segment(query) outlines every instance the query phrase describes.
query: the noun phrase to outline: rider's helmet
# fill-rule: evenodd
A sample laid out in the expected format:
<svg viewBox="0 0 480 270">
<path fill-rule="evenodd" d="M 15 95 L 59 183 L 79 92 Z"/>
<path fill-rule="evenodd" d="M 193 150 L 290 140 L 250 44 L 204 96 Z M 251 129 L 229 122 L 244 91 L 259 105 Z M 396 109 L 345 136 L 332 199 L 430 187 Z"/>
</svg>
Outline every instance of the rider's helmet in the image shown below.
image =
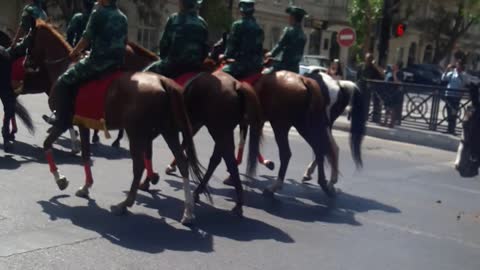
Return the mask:
<svg viewBox="0 0 480 270">
<path fill-rule="evenodd" d="M 255 10 L 254 5 L 255 7 L 255 0 L 240 0 L 239 2 L 239 6 L 240 12 L 245 13 L 243 14 L 249 15 L 253 14 Z"/>
</svg>

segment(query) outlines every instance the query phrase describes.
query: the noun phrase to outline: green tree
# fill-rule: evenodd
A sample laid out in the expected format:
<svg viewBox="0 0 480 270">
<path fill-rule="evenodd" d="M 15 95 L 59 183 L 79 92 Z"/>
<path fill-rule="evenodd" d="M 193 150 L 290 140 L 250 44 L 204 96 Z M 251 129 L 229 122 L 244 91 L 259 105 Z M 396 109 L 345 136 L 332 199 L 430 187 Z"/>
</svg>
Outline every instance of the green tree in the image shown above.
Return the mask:
<svg viewBox="0 0 480 270">
<path fill-rule="evenodd" d="M 480 0 L 456 0 L 454 1 L 444 2 L 433 8 L 434 17 L 422 19 L 417 22 L 422 30 L 433 42 L 435 49 L 433 60 L 436 64 L 440 63 L 443 59 L 451 54 L 457 42 L 466 35 L 473 25 L 480 23 Z M 454 9 L 451 9 L 453 4 Z"/>
<path fill-rule="evenodd" d="M 352 26 L 355 30 L 357 39 L 356 43 L 353 47 L 353 56 L 357 59 L 363 55 L 367 52 L 372 50 L 375 38 L 375 28 L 377 21 L 381 18 L 383 0 L 352 0 L 350 4 L 349 11 L 349 19 Z"/>
</svg>

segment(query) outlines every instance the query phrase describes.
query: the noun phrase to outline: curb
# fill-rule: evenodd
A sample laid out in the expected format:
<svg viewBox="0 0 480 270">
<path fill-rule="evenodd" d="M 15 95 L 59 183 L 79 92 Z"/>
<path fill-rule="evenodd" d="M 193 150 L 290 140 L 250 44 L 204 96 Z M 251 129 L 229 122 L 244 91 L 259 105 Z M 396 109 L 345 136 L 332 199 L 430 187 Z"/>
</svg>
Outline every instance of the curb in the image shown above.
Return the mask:
<svg viewBox="0 0 480 270">
<path fill-rule="evenodd" d="M 424 131 L 401 127 L 396 127 L 392 129 L 368 123 L 367 126 L 366 135 L 372 137 L 389 140 L 435 148 L 443 150 L 456 152 L 460 141 L 460 138 L 451 135 L 436 133 L 438 132 Z M 333 129 L 349 132 L 350 130 L 350 122 L 346 118 L 342 116 L 335 123 Z"/>
</svg>

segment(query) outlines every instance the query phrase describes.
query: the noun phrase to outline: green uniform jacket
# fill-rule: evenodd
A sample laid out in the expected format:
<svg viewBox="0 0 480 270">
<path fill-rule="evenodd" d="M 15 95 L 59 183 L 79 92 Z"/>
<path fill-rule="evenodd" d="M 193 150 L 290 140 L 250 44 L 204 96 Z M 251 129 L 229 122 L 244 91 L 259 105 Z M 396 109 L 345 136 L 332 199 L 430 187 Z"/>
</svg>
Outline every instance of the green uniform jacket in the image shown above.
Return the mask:
<svg viewBox="0 0 480 270">
<path fill-rule="evenodd" d="M 76 13 L 69 22 L 66 33 L 67 35 L 67 41 L 68 41 L 70 45 L 75 46 L 80 40 L 88 22 L 91 13 Z"/>
<path fill-rule="evenodd" d="M 123 65 L 124 61 L 128 30 L 128 24 L 126 16 L 114 5 L 106 6 L 101 6 L 92 12 L 83 35 L 84 38 L 90 42 L 91 52 L 88 56 L 67 70 L 60 78 L 60 82 L 69 86 L 76 86 L 97 76 L 101 76 L 105 72 L 110 71 Z"/>
<path fill-rule="evenodd" d="M 199 70 L 208 54 L 209 47 L 208 44 L 208 26 L 204 19 L 198 15 L 197 10 L 188 10 L 188 11 L 176 13 L 170 16 L 166 24 L 165 29 L 159 44 L 160 54 L 160 59 L 145 69 L 172 78 L 180 76 L 183 73 Z"/>
<path fill-rule="evenodd" d="M 236 78 L 241 78 L 261 71 L 263 64 L 263 49 L 264 33 L 257 23 L 253 16 L 246 16 L 241 19 L 233 23 L 231 32 L 227 44 L 225 55 L 226 59 L 234 59 L 235 62 L 227 65 L 223 70 Z"/>
<path fill-rule="evenodd" d="M 283 34 L 280 40 L 276 46 L 271 50 L 272 57 L 276 57 L 281 53 L 280 61 L 275 64 L 274 67 L 275 70 L 286 70 L 298 73 L 299 71 L 299 64 L 302 59 L 306 42 L 306 37 L 302 28 L 300 24 L 295 24 L 297 25 L 285 27 Z"/>
</svg>

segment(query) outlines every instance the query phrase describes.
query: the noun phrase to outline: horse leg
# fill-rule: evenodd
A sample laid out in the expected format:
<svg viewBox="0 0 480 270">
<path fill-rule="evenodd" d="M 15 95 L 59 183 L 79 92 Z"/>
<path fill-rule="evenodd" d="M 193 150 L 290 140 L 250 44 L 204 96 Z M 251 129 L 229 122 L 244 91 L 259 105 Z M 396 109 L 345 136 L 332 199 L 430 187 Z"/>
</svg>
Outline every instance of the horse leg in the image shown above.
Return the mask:
<svg viewBox="0 0 480 270">
<path fill-rule="evenodd" d="M 80 152 L 82 150 L 79 148 L 84 146 L 81 146 L 82 142 L 79 142 L 77 136 L 75 129 L 72 126 L 70 129 L 69 127 L 69 132 L 71 140 L 71 152 L 74 154 L 76 154 Z M 88 143 L 88 139 L 87 137 L 87 141 Z"/>
<path fill-rule="evenodd" d="M 272 124 L 274 132 L 276 142 L 279 150 L 280 162 L 280 166 L 279 173 L 277 179 L 273 185 L 264 190 L 264 195 L 271 196 L 278 190 L 282 189 L 284 180 L 289 162 L 291 157 L 291 152 L 288 139 L 288 134 L 291 126 L 277 126 Z"/>
<path fill-rule="evenodd" d="M 154 172 L 152 162 L 152 158 L 153 154 L 152 152 L 153 144 L 153 140 L 150 140 L 150 141 L 147 147 L 144 158 L 144 163 L 147 174 L 147 176 L 144 181 L 140 184 L 139 189 L 144 191 L 148 191 L 151 183 L 155 185 L 157 184 L 160 178 L 158 174 Z"/>
<path fill-rule="evenodd" d="M 222 142 L 221 147 L 223 158 L 227 167 L 227 169 L 230 174 L 230 178 L 232 181 L 236 191 L 237 198 L 235 207 L 232 209 L 232 213 L 238 216 L 243 216 L 243 190 L 239 175 L 238 166 L 235 157 L 235 147 L 233 131 L 228 135 L 222 136 Z"/>
<path fill-rule="evenodd" d="M 53 157 L 52 148 L 53 143 L 58 139 L 63 132 L 60 129 L 53 127 L 51 131 L 45 140 L 43 145 L 46 157 L 47 160 L 49 165 L 50 171 L 53 175 L 56 183 L 60 190 L 63 190 L 67 188 L 69 183 L 65 176 L 61 175 L 56 165 Z"/>
<path fill-rule="evenodd" d="M 120 142 L 122 139 L 124 135 L 124 130 L 122 129 L 120 129 L 118 133 L 117 139 L 112 143 L 112 147 L 117 148 L 121 147 L 120 146 Z"/>
<path fill-rule="evenodd" d="M 314 172 L 317 166 L 317 162 L 315 159 L 308 165 L 307 169 L 304 174 L 302 181 L 305 182 L 312 180 L 312 175 Z"/>
<path fill-rule="evenodd" d="M 333 141 L 333 137 L 331 137 L 328 127 L 321 127 L 318 131 L 314 133 L 314 137 L 309 140 L 312 147 L 315 153 L 318 164 L 318 183 L 322 189 L 329 197 L 333 197 L 335 194 L 335 190 L 334 185 L 338 180 L 338 158 L 336 150 L 334 150 Z M 328 157 L 331 165 L 332 175 L 332 181 L 329 183 L 326 179 L 324 165 L 324 159 L 326 155 Z"/>
<path fill-rule="evenodd" d="M 88 128 L 80 127 L 80 136 L 82 155 L 82 159 L 84 167 L 85 177 L 85 184 L 76 191 L 76 196 L 83 198 L 89 198 L 89 190 L 93 184 L 93 178 L 91 170 L 90 148 L 90 144 L 89 140 L 90 136 L 90 131 Z"/>
<path fill-rule="evenodd" d="M 334 189 L 334 185 L 338 182 L 339 170 L 334 168 L 337 167 L 338 169 L 339 159 L 339 148 L 337 143 L 332 134 L 331 129 L 328 129 L 328 136 L 331 144 L 330 151 L 328 151 L 328 153 L 327 157 L 329 162 L 331 166 L 331 177 L 329 183 L 329 189 L 333 190 Z"/>
<path fill-rule="evenodd" d="M 15 140 L 15 135 L 18 131 L 18 127 L 17 125 L 16 118 L 14 115 L 11 119 L 11 123 L 12 127 L 10 134 L 11 139 L 14 140 Z"/>
<path fill-rule="evenodd" d="M 99 130 L 95 130 L 93 135 L 92 138 L 92 143 L 95 144 L 99 143 L 100 141 L 99 134 Z"/>
<path fill-rule="evenodd" d="M 171 175 L 176 172 L 177 166 L 177 162 L 175 158 L 174 158 L 170 164 L 169 164 L 165 170 L 165 174 L 170 175 Z M 192 123 L 192 127 L 193 137 L 199 131 L 202 126 L 203 125 L 193 125 Z M 181 146 L 183 150 L 185 148 L 183 144 L 183 142 Z"/>
<path fill-rule="evenodd" d="M 148 143 L 142 138 L 138 138 L 138 133 L 136 133 L 135 136 L 129 136 L 130 140 L 130 151 L 133 162 L 133 180 L 128 194 L 126 199 L 122 202 L 116 205 L 111 206 L 111 210 L 113 214 L 118 215 L 122 215 L 126 213 L 128 207 L 132 207 L 135 201 L 141 179 L 144 169 L 144 158 L 145 152 L 147 148 Z"/>
<path fill-rule="evenodd" d="M 242 163 L 245 144 L 248 131 L 248 125 L 244 124 L 240 124 L 240 137 L 239 148 L 237 152 L 236 161 L 237 161 L 237 165 L 240 165 Z M 275 166 L 274 162 L 264 158 L 262 154 L 260 153 L 259 152 L 258 158 L 258 162 L 266 167 L 270 170 L 274 170 Z"/>
<path fill-rule="evenodd" d="M 221 150 L 218 143 L 215 143 L 214 149 L 211 157 L 209 163 L 207 170 L 203 178 L 198 186 L 195 190 L 193 196 L 195 204 L 199 202 L 199 195 L 204 192 L 213 173 L 220 163 L 222 158 L 221 154 Z"/>
<path fill-rule="evenodd" d="M 184 154 L 183 149 L 180 143 L 178 135 L 176 132 L 171 132 L 171 131 L 164 134 L 164 138 L 172 152 L 174 156 L 182 176 L 184 193 L 185 197 L 185 207 L 181 223 L 185 225 L 191 225 L 195 219 L 194 212 L 194 204 L 190 185 L 187 158 Z"/>
</svg>

